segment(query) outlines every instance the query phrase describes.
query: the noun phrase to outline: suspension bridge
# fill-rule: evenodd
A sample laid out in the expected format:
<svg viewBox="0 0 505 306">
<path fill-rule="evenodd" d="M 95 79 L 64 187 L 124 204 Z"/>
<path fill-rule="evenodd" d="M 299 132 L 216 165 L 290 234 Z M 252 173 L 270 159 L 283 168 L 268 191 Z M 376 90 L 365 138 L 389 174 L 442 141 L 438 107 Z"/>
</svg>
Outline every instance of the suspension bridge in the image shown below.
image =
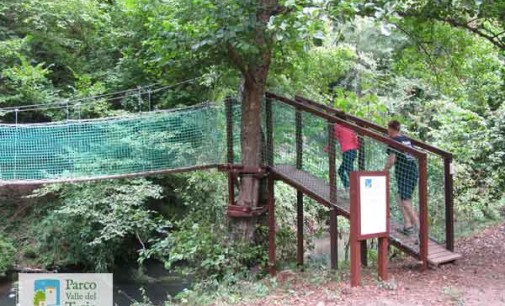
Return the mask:
<svg viewBox="0 0 505 306">
<path fill-rule="evenodd" d="M 228 214 L 232 217 L 248 218 L 266 213 L 269 221 L 269 263 L 272 268 L 275 262 L 275 223 L 274 180 L 285 182 L 297 190 L 297 258 L 299 264 L 303 264 L 304 255 L 303 210 L 305 196 L 328 208 L 332 248 L 331 261 L 334 268 L 337 264 L 337 216 L 349 218 L 349 200 L 340 196 L 335 164 L 342 161 L 342 155 L 335 147 L 333 128 L 336 123 L 353 129 L 360 138 L 356 169 L 374 171 L 383 169 L 388 148 L 413 156 L 419 168 L 418 191 L 413 200 L 420 212 L 420 241 L 392 230 L 389 241 L 407 254 L 419 259 L 423 268 L 456 260 L 461 256 L 454 252 L 454 231 L 451 163 L 453 158 L 450 153 L 413 139 L 414 148 L 407 147 L 385 136 L 385 129 L 365 120 L 301 97 L 293 99 L 267 93 L 262 112 L 262 129 L 265 141 L 262 166 L 255 169 L 240 166 L 240 104 L 228 98 L 225 104 L 204 103 L 195 106 L 166 110 L 151 110 L 150 98 L 153 91 L 149 89 L 148 111 L 141 112 L 143 106 L 139 103 L 139 113 L 92 119 L 82 118 L 78 109 L 78 118 L 69 118 L 69 103 L 59 103 L 50 107 L 63 111 L 65 115 L 61 121 L 25 124 L 18 121 L 20 113 L 49 108 L 47 105 L 0 109 L 3 114 L 13 114 L 15 123 L 0 124 L 0 185 L 19 185 L 78 182 L 94 180 L 112 179 L 218 168 L 228 172 L 229 203 Z M 266 177 L 268 182 L 268 203 L 256 208 L 246 208 L 237 205 L 235 199 L 238 178 L 245 175 L 257 175 Z M 400 228 L 401 215 L 396 205 L 391 205 L 391 228 Z M 323 147 L 330 145 L 328 154 L 323 152 Z M 77 109 L 81 104 L 71 104 L 70 108 Z"/>
</svg>

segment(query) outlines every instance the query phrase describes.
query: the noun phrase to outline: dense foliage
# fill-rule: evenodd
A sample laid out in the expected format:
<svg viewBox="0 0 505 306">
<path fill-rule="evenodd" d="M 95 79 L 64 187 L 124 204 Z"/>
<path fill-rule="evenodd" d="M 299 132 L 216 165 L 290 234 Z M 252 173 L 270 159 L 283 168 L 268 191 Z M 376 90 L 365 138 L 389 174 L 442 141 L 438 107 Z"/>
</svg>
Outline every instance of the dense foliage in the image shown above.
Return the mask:
<svg viewBox="0 0 505 306">
<path fill-rule="evenodd" d="M 7 271 L 11 268 L 14 262 L 15 254 L 15 249 L 10 240 L 11 239 L 6 239 L 4 235 L 0 233 L 0 276 L 4 276 Z"/>
<path fill-rule="evenodd" d="M 457 226 L 470 230 L 476 225 L 498 218 L 505 185 L 505 77 L 503 1 L 306 1 L 280 0 L 266 27 L 256 28 L 257 1 L 87 0 L 11 0 L 0 2 L 0 107 L 46 103 L 118 91 L 152 83 L 173 84 L 190 79 L 197 79 L 166 91 L 152 102 L 154 108 L 167 108 L 179 105 L 189 105 L 209 99 L 221 100 L 226 94 L 236 94 L 259 61 L 269 62 L 266 84 L 270 90 L 289 95 L 302 94 L 382 124 L 392 116 L 405 123 L 406 133 L 455 153 Z M 183 263 L 206 277 L 253 270 L 265 264 L 265 251 L 260 244 L 246 245 L 229 243 L 229 223 L 225 217 L 225 179 L 222 174 L 211 172 L 162 177 L 43 187 L 34 193 L 42 207 L 22 206 L 19 210 L 0 206 L 1 217 L 21 223 L 10 234 L 26 260 L 48 267 L 76 266 L 81 269 L 106 271 L 123 260 L 156 258 L 163 261 L 168 270 Z M 289 260 L 294 254 L 294 192 L 281 184 L 277 191 L 279 256 Z M 135 103 L 97 99 L 81 109 L 83 117 L 97 117 L 137 110 Z M 62 115 L 49 110 L 22 113 L 20 122 L 36 122 L 62 119 Z M 13 263 L 13 249 L 9 240 L 0 235 L 0 274 Z M 307 225 L 314 233 L 325 224 L 316 205 L 307 205 Z M 3 114 L 1 122 L 13 122 L 13 114 Z M 260 222 L 257 240 L 261 241 L 264 228 Z M 25 235 L 13 234 L 23 230 Z"/>
<path fill-rule="evenodd" d="M 98 271 L 108 271 L 116 261 L 128 259 L 117 255 L 122 253 L 126 246 L 137 247 L 131 242 L 136 240 L 136 244 L 145 249 L 143 241 L 157 232 L 164 231 L 171 224 L 160 219 L 157 213 L 149 209 L 146 203 L 146 199 L 160 199 L 162 191 L 161 187 L 142 179 L 123 182 L 111 181 L 74 185 L 51 185 L 35 193 L 39 196 L 43 196 L 50 192 L 58 195 L 58 208 L 48 213 L 37 227 L 36 235 L 40 250 L 44 253 L 44 263 L 49 266 L 78 266 L 82 265 L 86 268 Z"/>
</svg>

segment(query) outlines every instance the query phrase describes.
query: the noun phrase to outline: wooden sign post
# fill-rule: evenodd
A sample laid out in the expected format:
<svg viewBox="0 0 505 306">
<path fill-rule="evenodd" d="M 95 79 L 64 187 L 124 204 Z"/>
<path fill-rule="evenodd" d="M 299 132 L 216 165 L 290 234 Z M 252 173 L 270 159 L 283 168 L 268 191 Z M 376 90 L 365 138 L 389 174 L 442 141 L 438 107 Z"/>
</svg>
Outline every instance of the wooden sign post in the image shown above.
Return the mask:
<svg viewBox="0 0 505 306">
<path fill-rule="evenodd" d="M 379 242 L 378 259 L 378 270 L 379 278 L 387 281 L 388 244 L 388 239 L 390 227 L 389 220 L 389 174 L 386 172 L 374 172 L 356 171 L 351 173 L 350 182 L 350 216 L 351 230 L 350 234 L 351 254 L 351 287 L 359 286 L 361 281 L 361 241 L 374 238 L 378 238 Z"/>
</svg>

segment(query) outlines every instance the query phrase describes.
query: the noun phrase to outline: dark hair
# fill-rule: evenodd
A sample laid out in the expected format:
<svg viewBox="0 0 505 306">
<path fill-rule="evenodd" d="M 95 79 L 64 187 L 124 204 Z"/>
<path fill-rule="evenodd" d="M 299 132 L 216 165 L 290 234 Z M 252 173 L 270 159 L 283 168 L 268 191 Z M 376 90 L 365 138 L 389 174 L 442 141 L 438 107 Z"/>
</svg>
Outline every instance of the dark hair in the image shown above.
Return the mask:
<svg viewBox="0 0 505 306">
<path fill-rule="evenodd" d="M 401 126 L 400 122 L 396 120 L 393 120 L 388 123 L 388 128 L 392 129 L 399 132 L 401 128 Z"/>
</svg>

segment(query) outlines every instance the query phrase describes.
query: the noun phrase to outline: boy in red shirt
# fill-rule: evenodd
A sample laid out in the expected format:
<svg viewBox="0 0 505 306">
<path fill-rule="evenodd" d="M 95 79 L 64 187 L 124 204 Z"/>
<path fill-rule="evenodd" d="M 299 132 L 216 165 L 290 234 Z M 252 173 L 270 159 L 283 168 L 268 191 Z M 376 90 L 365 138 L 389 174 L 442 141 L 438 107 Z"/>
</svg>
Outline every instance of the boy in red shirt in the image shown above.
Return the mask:
<svg viewBox="0 0 505 306">
<path fill-rule="evenodd" d="M 342 162 L 338 170 L 339 176 L 344 186 L 345 190 L 344 198 L 349 198 L 349 182 L 350 172 L 354 170 L 354 162 L 357 156 L 357 151 L 359 147 L 358 137 L 354 131 L 339 124 L 334 124 L 334 136 L 339 142 L 341 150 L 343 154 L 342 158 Z M 325 146 L 325 151 L 329 150 Z"/>
</svg>

